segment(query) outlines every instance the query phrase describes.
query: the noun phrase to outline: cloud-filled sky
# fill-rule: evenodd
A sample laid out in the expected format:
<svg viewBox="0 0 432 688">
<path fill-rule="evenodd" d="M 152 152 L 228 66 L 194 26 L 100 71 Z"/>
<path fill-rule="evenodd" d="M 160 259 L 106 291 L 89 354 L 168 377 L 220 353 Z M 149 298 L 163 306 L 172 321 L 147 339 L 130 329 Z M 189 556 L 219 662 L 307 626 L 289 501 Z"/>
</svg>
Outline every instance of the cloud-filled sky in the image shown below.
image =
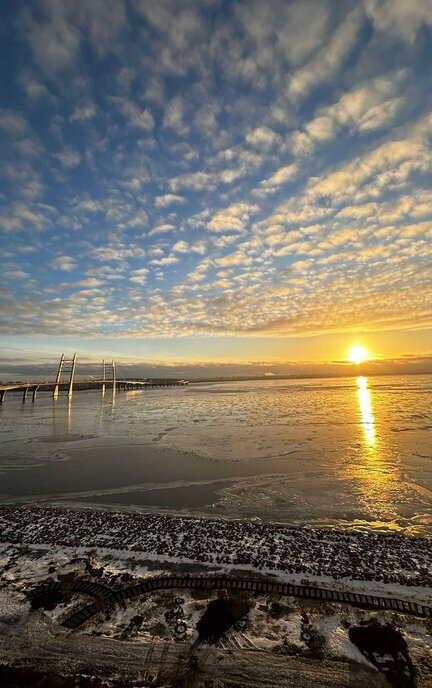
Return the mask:
<svg viewBox="0 0 432 688">
<path fill-rule="evenodd" d="M 287 0 L 222 2 L 217 0 L 4 0 L 1 33 L 2 63 L 0 125 L 1 147 L 1 341 L 6 357 L 20 351 L 67 349 L 167 360 L 227 359 L 330 360 L 344 355 L 345 347 L 360 340 L 381 356 L 431 353 L 432 313 L 432 2 L 428 0 Z"/>
</svg>

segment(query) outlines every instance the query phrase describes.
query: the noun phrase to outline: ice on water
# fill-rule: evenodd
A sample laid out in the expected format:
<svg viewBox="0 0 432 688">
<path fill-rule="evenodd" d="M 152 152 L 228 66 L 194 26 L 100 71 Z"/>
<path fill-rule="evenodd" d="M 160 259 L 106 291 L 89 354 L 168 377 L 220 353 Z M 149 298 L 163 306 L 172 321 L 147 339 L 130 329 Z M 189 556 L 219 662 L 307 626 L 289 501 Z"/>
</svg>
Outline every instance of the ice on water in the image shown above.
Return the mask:
<svg viewBox="0 0 432 688">
<path fill-rule="evenodd" d="M 124 392 L 102 394 L 98 391 L 77 392 L 71 401 L 62 396 L 55 403 L 49 395 L 40 394 L 35 404 L 21 402 L 21 397 L 10 395 L 0 412 L 2 438 L 0 490 L 2 502 L 42 501 L 130 506 L 141 509 L 266 519 L 289 523 L 331 524 L 372 528 L 400 529 L 408 533 L 432 533 L 432 376 L 423 376 L 290 380 L 273 380 L 191 384 L 187 387 Z"/>
</svg>

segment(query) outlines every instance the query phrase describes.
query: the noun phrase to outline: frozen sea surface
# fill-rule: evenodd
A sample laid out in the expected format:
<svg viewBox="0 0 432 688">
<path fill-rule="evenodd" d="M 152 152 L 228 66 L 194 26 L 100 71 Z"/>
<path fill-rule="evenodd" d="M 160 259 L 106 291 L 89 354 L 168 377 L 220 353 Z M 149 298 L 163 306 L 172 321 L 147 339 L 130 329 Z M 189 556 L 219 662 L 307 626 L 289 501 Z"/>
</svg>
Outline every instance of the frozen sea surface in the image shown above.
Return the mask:
<svg viewBox="0 0 432 688">
<path fill-rule="evenodd" d="M 202 384 L 191 384 L 187 387 L 111 393 L 96 391 L 77 392 L 70 401 L 63 395 L 56 402 L 46 393 L 40 393 L 35 403 L 21 401 L 21 396 L 9 393 L 0 410 L 0 503 L 32 502 L 81 504 L 242 518 L 253 518 L 295 524 L 331 525 L 432 534 L 432 376 L 422 376 L 297 380 L 274 380 Z"/>
</svg>

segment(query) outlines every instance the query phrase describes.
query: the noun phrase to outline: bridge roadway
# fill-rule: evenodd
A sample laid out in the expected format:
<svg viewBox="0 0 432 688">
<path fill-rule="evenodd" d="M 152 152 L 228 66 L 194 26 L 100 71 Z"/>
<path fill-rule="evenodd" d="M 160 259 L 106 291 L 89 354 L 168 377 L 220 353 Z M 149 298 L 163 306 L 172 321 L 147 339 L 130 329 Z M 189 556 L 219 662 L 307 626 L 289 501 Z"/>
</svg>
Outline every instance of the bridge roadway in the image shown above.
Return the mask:
<svg viewBox="0 0 432 688">
<path fill-rule="evenodd" d="M 198 574 L 193 575 L 145 577 L 141 583 L 117 590 L 113 590 L 101 584 L 77 579 L 69 584 L 54 582 L 37 586 L 27 593 L 31 598 L 41 593 L 57 591 L 66 593 L 73 592 L 84 593 L 94 598 L 94 602 L 75 612 L 64 621 L 63 625 L 70 629 L 75 629 L 90 619 L 98 612 L 135 597 L 139 597 L 156 590 L 184 588 L 215 589 L 224 589 L 280 595 L 327 602 L 343 603 L 358 607 L 374 610 L 388 610 L 424 618 L 432 618 L 432 607 L 414 602 L 400 599 L 360 593 L 337 591 L 314 586 L 287 584 L 266 579 L 257 579 L 217 575 L 213 576 L 205 576 Z"/>
<path fill-rule="evenodd" d="M 58 383 L 50 382 L 21 382 L 19 383 L 8 383 L 0 385 L 0 404 L 4 401 L 5 395 L 7 391 L 22 391 L 23 395 L 23 401 L 25 401 L 29 392 L 32 392 L 32 401 L 35 401 L 38 391 L 43 390 L 48 391 L 53 390 L 57 383 L 59 390 L 67 390 L 69 387 L 69 382 L 62 382 Z M 149 389 L 157 387 L 162 387 L 183 386 L 188 384 L 188 380 L 168 379 L 161 379 L 147 380 L 143 381 L 119 379 L 115 381 L 115 388 L 118 390 Z M 74 391 L 88 389 L 103 388 L 101 387 L 112 388 L 113 384 L 113 380 L 93 379 L 86 380 L 74 381 Z"/>
</svg>

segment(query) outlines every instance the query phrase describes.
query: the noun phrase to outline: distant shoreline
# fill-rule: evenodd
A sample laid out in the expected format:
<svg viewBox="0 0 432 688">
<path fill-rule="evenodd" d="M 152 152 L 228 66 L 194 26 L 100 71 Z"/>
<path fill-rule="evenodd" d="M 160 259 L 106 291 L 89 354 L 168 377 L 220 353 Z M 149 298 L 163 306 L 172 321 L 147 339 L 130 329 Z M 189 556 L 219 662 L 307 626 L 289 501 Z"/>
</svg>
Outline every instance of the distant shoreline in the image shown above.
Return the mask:
<svg viewBox="0 0 432 688">
<path fill-rule="evenodd" d="M 208 378 L 188 378 L 189 384 L 211 382 L 228 382 L 251 381 L 297 380 L 306 380 L 333 379 L 350 378 L 355 379 L 358 377 L 395 377 L 432 375 L 432 372 L 424 372 L 384 373 L 378 372 L 370 373 L 359 370 L 358 374 L 335 373 L 330 375 L 317 374 L 299 375 L 301 374 L 281 375 L 276 374 L 272 375 L 240 376 L 227 376 Z"/>
<path fill-rule="evenodd" d="M 207 377 L 187 377 L 187 371 L 182 371 L 175 379 L 185 379 L 190 384 L 221 382 L 273 381 L 276 380 L 319 380 L 344 379 L 342 378 L 354 379 L 361 377 L 385 377 L 426 376 L 432 375 L 432 371 L 424 371 L 382 372 L 375 371 L 371 372 L 363 368 L 362 364 L 359 364 L 357 372 L 336 372 L 329 374 L 318 373 L 298 374 L 276 374 L 267 375 L 263 374 L 251 375 L 231 375 Z M 131 375 L 128 379 L 138 382 L 153 379 L 172 379 L 170 378 L 155 378 Z M 51 387 L 40 391 L 53 391 L 54 382 Z M 80 376 L 78 375 L 75 380 L 80 383 Z M 92 384 L 89 382 L 89 389 L 93 389 Z M 68 383 L 61 383 L 65 388 Z M 10 374 L 4 375 L 2 376 L 7 378 Z M 37 372 L 33 377 L 38 377 Z M 13 389 L 8 393 L 14 393 Z M 17 392 L 22 394 L 22 390 Z M 121 378 L 117 381 L 121 382 Z"/>
</svg>

